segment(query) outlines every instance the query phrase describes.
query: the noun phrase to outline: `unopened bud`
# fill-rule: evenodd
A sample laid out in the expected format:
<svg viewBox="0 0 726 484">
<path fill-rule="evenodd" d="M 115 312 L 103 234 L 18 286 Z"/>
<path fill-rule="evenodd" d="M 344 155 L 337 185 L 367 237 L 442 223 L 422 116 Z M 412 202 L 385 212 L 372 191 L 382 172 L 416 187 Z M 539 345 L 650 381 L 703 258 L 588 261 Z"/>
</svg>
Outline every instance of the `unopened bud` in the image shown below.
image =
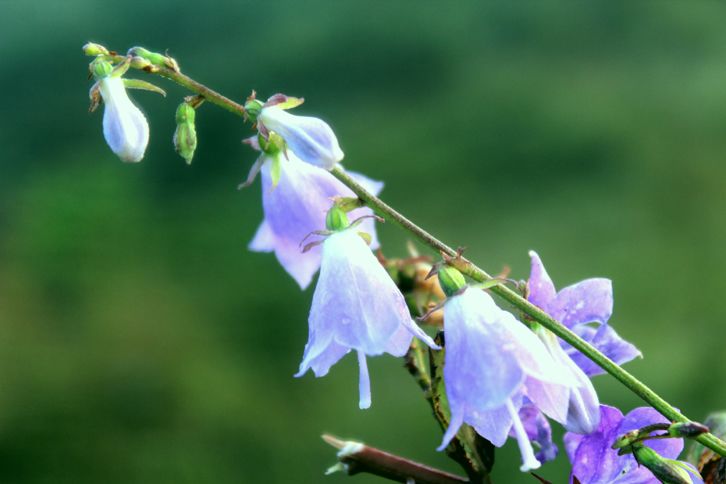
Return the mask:
<svg viewBox="0 0 726 484">
<path fill-rule="evenodd" d="M 657 478 L 663 483 L 676 484 L 692 484 L 692 480 L 685 464 L 672 459 L 665 458 L 661 456 L 651 448 L 643 445 L 638 445 L 633 447 L 633 452 L 638 463 L 648 468 L 653 474 Z"/>
<path fill-rule="evenodd" d="M 92 56 L 105 55 L 109 55 L 109 51 L 102 45 L 90 42 L 83 45 L 83 51 L 85 55 Z"/>
<path fill-rule="evenodd" d="M 256 99 L 250 99 L 244 104 L 245 111 L 247 116 L 253 123 L 257 121 L 257 118 L 262 110 L 263 104 L 262 102 Z"/>
<path fill-rule="evenodd" d="M 130 61 L 130 67 L 137 69 L 148 69 L 153 67 L 153 64 L 147 59 L 137 56 L 133 56 Z"/>
<path fill-rule="evenodd" d="M 172 58 L 166 55 L 150 51 L 142 47 L 136 46 L 138 47 L 133 47 L 128 51 L 128 55 L 134 57 L 139 57 L 145 59 L 155 66 L 161 67 L 165 67 L 177 72 L 179 71 L 179 67 L 176 61 Z"/>
<path fill-rule="evenodd" d="M 187 164 L 191 164 L 193 156 L 197 146 L 197 137 L 195 125 L 195 109 L 186 102 L 182 102 L 179 106 L 176 112 L 176 130 L 174 134 L 173 141 L 176 151 L 186 160 Z"/>
<path fill-rule="evenodd" d="M 456 268 L 448 266 L 442 266 L 438 271 L 438 277 L 441 288 L 448 298 L 454 295 L 459 291 L 466 286 L 466 281 L 463 275 Z"/>
<path fill-rule="evenodd" d="M 670 436 L 689 438 L 696 437 L 704 433 L 709 432 L 709 428 L 703 424 L 696 422 L 678 422 L 673 424 L 667 429 Z"/>
<path fill-rule="evenodd" d="M 110 76 L 113 71 L 113 67 L 110 62 L 97 58 L 90 65 L 90 69 L 95 79 L 99 80 Z"/>
<path fill-rule="evenodd" d="M 266 139 L 262 134 L 258 134 L 258 143 L 261 151 L 271 156 L 275 156 L 281 153 L 285 147 L 285 143 L 281 136 L 276 133 L 270 133 Z"/>
<path fill-rule="evenodd" d="M 326 226 L 328 230 L 335 231 L 340 231 L 346 229 L 350 224 L 348 218 L 345 212 L 335 203 L 330 209 L 327 214 L 326 219 Z"/>
</svg>

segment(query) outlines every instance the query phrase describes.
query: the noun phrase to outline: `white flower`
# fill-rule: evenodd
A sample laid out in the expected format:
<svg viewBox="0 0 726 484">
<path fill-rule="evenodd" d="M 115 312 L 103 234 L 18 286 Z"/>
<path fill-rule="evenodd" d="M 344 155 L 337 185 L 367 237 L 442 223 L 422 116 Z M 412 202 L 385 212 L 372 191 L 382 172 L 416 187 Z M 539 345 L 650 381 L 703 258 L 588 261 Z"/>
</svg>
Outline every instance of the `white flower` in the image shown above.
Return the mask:
<svg viewBox="0 0 726 484">
<path fill-rule="evenodd" d="M 293 115 L 276 106 L 263 107 L 257 119 L 267 130 L 276 132 L 284 139 L 288 147 L 297 157 L 306 162 L 329 170 L 333 168 L 337 162 L 341 161 L 344 156 L 337 139 L 330 126 L 319 118 Z"/>
<path fill-rule="evenodd" d="M 133 103 L 127 95 L 123 79 L 119 77 L 108 76 L 99 80 L 98 85 L 104 104 L 103 130 L 106 141 L 114 153 L 124 162 L 139 162 L 143 157 L 149 138 L 149 126 L 143 113 Z"/>
</svg>

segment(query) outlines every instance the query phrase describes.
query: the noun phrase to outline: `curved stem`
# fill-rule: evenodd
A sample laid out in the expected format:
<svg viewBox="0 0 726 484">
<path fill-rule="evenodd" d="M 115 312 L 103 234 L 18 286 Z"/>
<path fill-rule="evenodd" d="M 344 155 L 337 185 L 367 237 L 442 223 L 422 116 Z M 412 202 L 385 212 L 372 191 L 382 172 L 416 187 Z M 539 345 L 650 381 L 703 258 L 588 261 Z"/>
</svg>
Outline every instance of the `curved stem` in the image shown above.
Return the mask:
<svg viewBox="0 0 726 484">
<path fill-rule="evenodd" d="M 504 285 L 495 285 L 490 290 L 551 331 L 585 355 L 671 421 L 682 422 L 692 421 L 634 376 L 625 370 L 569 329 L 511 289 Z M 364 202 L 379 215 L 396 223 L 431 248 L 453 258 L 451 264 L 475 281 L 482 282 L 493 280 L 492 276 L 463 257 L 459 257 L 456 251 L 414 223 L 368 191 L 344 172 L 339 166 L 331 170 L 332 174 L 349 188 Z M 169 79 L 199 95 L 209 102 L 240 116 L 245 116 L 244 106 L 237 103 L 181 73 L 161 66 L 155 73 Z M 721 456 L 726 457 L 726 443 L 711 433 L 705 433 L 695 439 Z"/>
</svg>

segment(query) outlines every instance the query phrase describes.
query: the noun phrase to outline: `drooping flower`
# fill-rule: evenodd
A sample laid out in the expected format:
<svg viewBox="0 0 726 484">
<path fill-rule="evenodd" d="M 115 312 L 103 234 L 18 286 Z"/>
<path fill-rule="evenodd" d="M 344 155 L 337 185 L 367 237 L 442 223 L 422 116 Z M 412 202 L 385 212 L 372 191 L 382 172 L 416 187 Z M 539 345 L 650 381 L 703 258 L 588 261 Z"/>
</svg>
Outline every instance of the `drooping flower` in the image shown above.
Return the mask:
<svg viewBox="0 0 726 484">
<path fill-rule="evenodd" d="M 564 437 L 567 454 L 572 465 L 571 482 L 576 478 L 581 484 L 656 484 L 660 482 L 644 465 L 640 465 L 632 454 L 618 455 L 618 450 L 612 449 L 613 444 L 619 436 L 655 423 L 669 423 L 663 416 L 650 407 L 638 407 L 624 416 L 617 408 L 601 405 L 600 409 L 601 413 L 600 423 L 596 431 L 588 435 L 577 434 L 568 432 Z M 691 482 L 696 483 L 702 482 L 695 468 L 683 462 L 668 462 L 667 460 L 677 458 L 684 446 L 682 439 L 670 438 L 658 440 L 649 440 L 644 444 L 668 463 L 692 473 Z"/>
<path fill-rule="evenodd" d="M 97 86 L 104 103 L 103 128 L 104 136 L 108 145 L 121 160 L 127 162 L 138 162 L 142 159 L 149 140 L 149 128 L 148 123 L 144 115 L 137 106 L 133 104 L 128 95 L 122 78 L 112 71 L 111 65 L 107 62 L 97 62 L 94 66 L 94 74 L 97 80 Z"/>
<path fill-rule="evenodd" d="M 562 372 L 536 335 L 515 319 L 513 315 L 499 308 L 488 294 L 480 290 L 463 285 L 463 277 L 453 268 L 443 268 L 439 273 L 440 283 L 448 298 L 444 306 L 444 331 L 446 346 L 444 366 L 444 378 L 448 402 L 451 410 L 451 421 L 439 450 L 446 447 L 463 423 L 467 423 L 496 446 L 502 446 L 511 432 L 515 435 L 522 455 L 522 471 L 539 468 L 540 463 L 535 456 L 531 443 L 519 414 L 525 396 L 547 415 L 561 421 L 565 419 L 568 403 L 567 388 L 574 384 L 569 372 Z"/>
<path fill-rule="evenodd" d="M 331 227 L 327 228 L 336 231 L 322 242 L 322 261 L 320 274 L 314 294 L 309 317 L 309 337 L 299 371 L 295 376 L 300 377 L 310 368 L 318 378 L 326 375 L 331 367 L 352 349 L 357 353 L 360 372 L 359 383 L 359 405 L 361 409 L 368 408 L 371 403 L 370 381 L 365 356 L 374 356 L 386 353 L 399 357 L 406 353 L 414 336 L 418 337 L 431 347 L 438 348 L 429 336 L 424 333 L 412 320 L 403 295 L 355 228 Z M 346 220 L 345 213 L 336 220 Z"/>
<path fill-rule="evenodd" d="M 558 446 L 552 442 L 552 431 L 549 422 L 542 412 L 532 403 L 527 400 L 523 404 L 519 410 L 519 415 L 528 438 L 538 449 L 535 455 L 536 459 L 542 462 L 547 462 L 555 459 L 558 453 Z M 509 436 L 515 438 L 517 437 L 511 429 Z"/>
<path fill-rule="evenodd" d="M 286 110 L 295 107 L 302 103 L 302 99 L 293 98 L 280 94 L 271 97 L 266 103 L 262 104 L 258 101 L 252 100 L 247 103 L 248 112 L 255 116 L 261 133 L 265 137 L 270 132 L 275 132 L 284 139 L 287 149 L 295 154 L 298 158 L 307 163 L 330 170 L 345 157 L 336 137 L 330 126 L 319 118 L 289 114 Z"/>
<path fill-rule="evenodd" d="M 536 252 L 530 250 L 531 264 L 531 271 L 528 283 L 529 293 L 528 300 L 541 308 L 555 319 L 570 329 L 618 364 L 623 364 L 642 354 L 635 346 L 621 338 L 608 323 L 613 307 L 612 282 L 608 279 L 600 278 L 587 279 L 556 292 L 554 285 Z M 589 376 L 594 376 L 605 372 L 588 358 L 567 344 L 562 342 L 566 352 L 579 367 Z"/>
<path fill-rule="evenodd" d="M 307 287 L 320 266 L 321 260 L 321 247 L 316 247 L 304 253 L 300 252 L 300 243 L 308 234 L 325 226 L 325 217 L 333 197 L 354 197 L 353 192 L 326 170 L 303 162 L 296 157 L 294 153 L 288 153 L 288 157 L 280 156 L 277 162 L 269 155 L 262 153 L 260 159 L 264 218 L 249 246 L 250 250 L 258 252 L 274 252 L 279 262 L 303 289 Z M 383 189 L 383 183 L 375 181 L 354 172 L 347 173 L 373 194 L 377 194 Z M 378 248 L 375 226 L 372 219 L 362 221 L 361 229 L 371 235 L 371 248 Z M 350 212 L 352 219 L 372 214 L 369 208 L 359 208 Z M 278 163 L 280 173 L 274 174 L 274 163 Z M 258 146 L 255 140 L 251 145 Z"/>
</svg>

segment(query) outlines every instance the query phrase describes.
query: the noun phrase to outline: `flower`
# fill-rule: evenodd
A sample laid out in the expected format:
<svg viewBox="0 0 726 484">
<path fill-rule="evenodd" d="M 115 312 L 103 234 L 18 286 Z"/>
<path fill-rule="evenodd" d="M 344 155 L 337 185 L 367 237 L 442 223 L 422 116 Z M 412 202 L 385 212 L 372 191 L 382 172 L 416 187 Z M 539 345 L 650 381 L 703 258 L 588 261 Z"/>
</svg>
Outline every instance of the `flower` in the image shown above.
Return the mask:
<svg viewBox="0 0 726 484">
<path fill-rule="evenodd" d="M 558 453 L 558 449 L 557 445 L 553 443 L 551 427 L 547 419 L 541 411 L 530 401 L 526 401 L 520 408 L 518 413 L 527 436 L 531 442 L 537 446 L 539 450 L 535 455 L 536 459 L 542 462 L 550 461 L 555 459 Z M 516 438 L 515 434 L 511 429 L 508 436 Z"/>
<path fill-rule="evenodd" d="M 281 265 L 292 276 L 303 290 L 307 287 L 320 266 L 321 260 L 321 248 L 316 247 L 302 254 L 300 248 L 301 241 L 312 232 L 325 226 L 326 212 L 330 205 L 331 198 L 336 196 L 353 197 L 353 192 L 326 170 L 303 162 L 292 153 L 288 153 L 288 158 L 282 157 L 279 161 L 280 170 L 278 183 L 275 187 L 272 173 L 273 163 L 269 156 L 263 153 L 261 157 L 262 189 L 264 218 L 249 246 L 250 250 L 258 252 L 274 252 Z M 347 172 L 373 194 L 377 194 L 382 190 L 383 184 L 353 172 Z M 375 250 L 378 246 L 374 222 L 366 219 L 361 225 L 362 229 L 371 235 L 372 239 L 371 247 Z M 369 208 L 360 208 L 349 212 L 353 218 L 373 214 Z"/>
<path fill-rule="evenodd" d="M 330 126 L 319 118 L 293 115 L 289 113 L 277 104 L 271 104 L 269 100 L 261 109 L 257 121 L 261 126 L 261 131 L 274 131 L 285 140 L 287 146 L 298 158 L 307 163 L 330 170 L 334 167 L 336 163 L 342 160 L 344 156 L 337 139 Z"/>
<path fill-rule="evenodd" d="M 531 271 L 528 283 L 529 293 L 528 300 L 541 308 L 555 319 L 570 329 L 618 364 L 623 364 L 641 355 L 640 351 L 632 344 L 622 339 L 608 323 L 613 307 L 612 282 L 608 279 L 600 278 L 588 279 L 567 287 L 557 292 L 537 253 L 530 250 L 531 264 Z M 575 363 L 589 376 L 605 373 L 601 368 L 584 355 L 563 342 L 565 350 Z"/>
<path fill-rule="evenodd" d="M 435 349 L 439 347 L 412 320 L 403 295 L 354 227 L 348 228 L 331 234 L 322 244 L 322 261 L 320 274 L 314 294 L 309 317 L 309 339 L 296 377 L 302 376 L 308 369 L 312 369 L 317 378 L 327 374 L 331 366 L 352 350 L 356 350 L 360 370 L 359 387 L 360 396 L 359 405 L 361 409 L 368 408 L 371 403 L 370 383 L 366 360 L 366 356 L 380 355 L 385 352 L 400 357 L 406 353 L 414 335 Z"/>
<path fill-rule="evenodd" d="M 565 434 L 564 440 L 567 454 L 572 465 L 571 482 L 576 478 L 581 484 L 656 484 L 660 481 L 644 466 L 640 466 L 632 454 L 618 455 L 618 451 L 610 447 L 620 435 L 656 423 L 670 423 L 651 407 L 638 407 L 624 416 L 617 408 L 601 405 L 600 410 L 601 414 L 600 423 L 596 431 L 588 435 L 582 435 L 569 432 Z M 652 451 L 667 459 L 676 459 L 684 447 L 682 439 L 668 438 L 670 439 L 648 440 L 647 445 Z M 682 466 L 687 466 L 694 475 L 692 482 L 702 482 L 696 470 L 688 464 L 678 462 Z"/>
<path fill-rule="evenodd" d="M 564 350 L 558 342 L 557 337 L 550 331 L 538 325 L 534 330 L 547 349 L 555 362 L 560 366 L 560 371 L 570 373 L 573 384 L 567 387 L 568 397 L 567 413 L 564 420 L 558 420 L 568 431 L 585 434 L 592 432 L 598 427 L 600 417 L 598 396 L 589 378 Z"/>
<path fill-rule="evenodd" d="M 104 102 L 103 131 L 107 143 L 115 154 L 125 162 L 138 162 L 142 159 L 149 140 L 149 128 L 146 118 L 137 106 L 133 104 L 128 95 L 122 78 L 111 75 L 108 75 L 99 79 L 98 86 Z"/>
<path fill-rule="evenodd" d="M 451 411 L 451 421 L 438 450 L 445 448 L 463 423 L 469 424 L 481 435 L 497 446 L 502 446 L 511 431 L 516 437 L 522 456 L 522 471 L 539 468 L 540 464 L 534 454 L 532 445 L 518 413 L 525 396 L 546 414 L 563 421 L 567 413 L 568 397 L 567 388 L 573 384 L 570 373 L 561 371 L 536 335 L 515 319 L 513 315 L 497 307 L 491 297 L 483 291 L 464 286 L 455 292 L 447 284 L 453 277 L 439 278 L 443 289 L 449 297 L 444 306 L 444 322 L 446 350 L 444 364 L 444 378 L 447 396 Z"/>
</svg>

